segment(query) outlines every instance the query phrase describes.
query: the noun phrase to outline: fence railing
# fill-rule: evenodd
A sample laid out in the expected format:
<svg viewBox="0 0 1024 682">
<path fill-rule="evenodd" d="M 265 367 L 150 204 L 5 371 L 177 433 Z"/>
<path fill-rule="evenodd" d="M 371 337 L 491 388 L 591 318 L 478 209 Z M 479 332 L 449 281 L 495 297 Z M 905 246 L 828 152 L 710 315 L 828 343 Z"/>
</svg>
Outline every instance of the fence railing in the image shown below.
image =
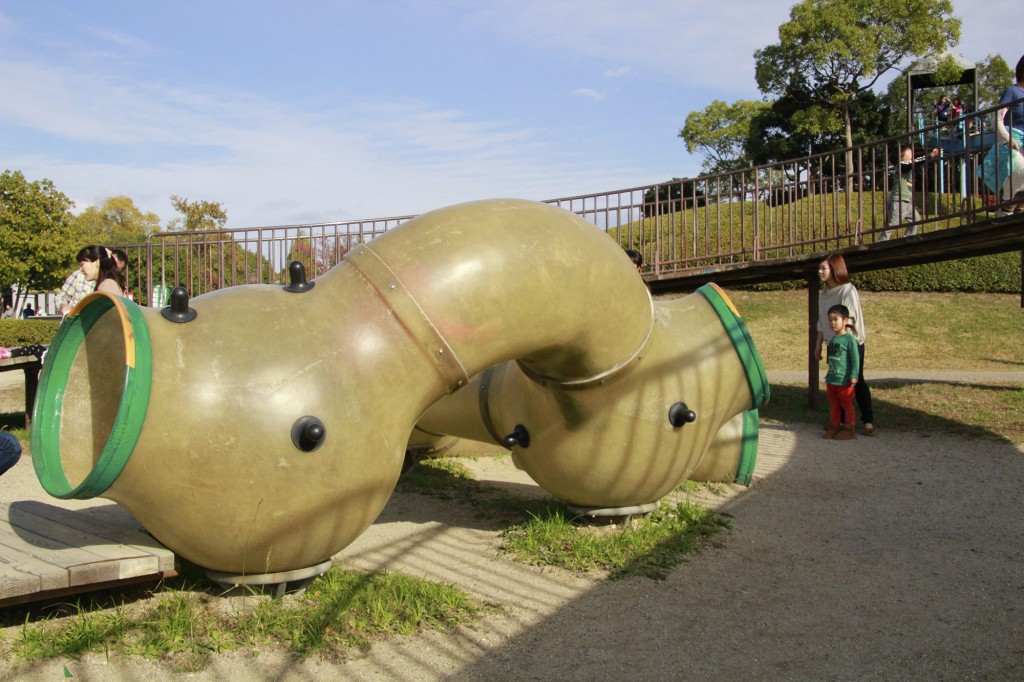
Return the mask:
<svg viewBox="0 0 1024 682">
<path fill-rule="evenodd" d="M 607 232 L 620 246 L 642 252 L 645 277 L 666 278 L 689 270 L 781 258 L 918 233 L 949 229 L 984 219 L 1024 188 L 1024 179 L 1000 169 L 990 170 L 987 185 L 980 176 L 985 157 L 995 142 L 994 107 L 957 120 L 886 139 L 751 168 L 607 192 L 553 199 L 546 202 L 573 212 Z M 193 295 L 240 284 L 287 282 L 289 262 L 302 261 L 311 280 L 329 270 L 357 243 L 367 242 L 415 216 L 400 216 L 368 220 L 226 230 L 157 233 L 144 245 L 121 245 L 130 255 L 130 285 L 140 303 L 151 303 L 154 287 L 186 286 Z M 889 213 L 901 191 L 905 197 L 900 228 L 888 233 Z M 917 161 L 910 170 L 902 169 L 899 160 L 907 147 Z M 1007 192 L 1000 200 L 989 185 Z"/>
</svg>

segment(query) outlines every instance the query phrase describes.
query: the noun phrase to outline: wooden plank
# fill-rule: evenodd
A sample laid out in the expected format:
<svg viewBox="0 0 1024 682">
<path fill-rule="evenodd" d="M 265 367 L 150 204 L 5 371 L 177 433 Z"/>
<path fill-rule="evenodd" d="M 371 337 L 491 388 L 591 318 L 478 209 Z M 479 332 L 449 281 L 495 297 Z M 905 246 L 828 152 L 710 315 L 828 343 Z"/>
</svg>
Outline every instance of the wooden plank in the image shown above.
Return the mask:
<svg viewBox="0 0 1024 682">
<path fill-rule="evenodd" d="M 129 585 L 176 575 L 175 555 L 146 533 L 92 517 L 81 510 L 72 510 L 32 500 L 0 503 L 0 607 L 44 599 L 58 598 L 79 592 Z"/>
<path fill-rule="evenodd" d="M 65 546 L 71 550 L 81 550 L 89 553 L 81 555 L 73 555 L 73 559 L 63 565 L 68 569 L 71 576 L 70 585 L 78 585 L 79 576 L 87 575 L 96 568 L 96 564 L 114 564 L 117 568 L 116 580 L 159 572 L 158 558 L 149 552 L 124 545 L 112 544 L 102 538 L 73 528 L 69 528 L 51 520 L 29 514 L 12 513 L 11 526 L 17 536 L 26 540 L 35 547 L 38 543 L 32 538 L 41 538 Z"/>
<path fill-rule="evenodd" d="M 12 580 L 11 591 L 20 590 L 23 586 L 32 584 L 32 579 L 26 576 L 35 576 L 36 589 L 41 590 L 56 589 L 68 586 L 69 578 L 67 571 L 59 566 L 40 561 L 36 558 L 25 554 L 20 547 L 10 547 L 4 544 L 0 544 L 0 563 L 3 567 L 3 580 L 5 584 L 8 579 Z"/>
<path fill-rule="evenodd" d="M 155 572 L 174 570 L 175 555 L 147 534 L 94 518 L 78 511 L 69 510 L 39 502 L 27 501 L 14 503 L 6 509 L 0 502 L 0 520 L 6 519 L 13 526 L 71 545 L 87 548 L 105 557 L 123 561 L 121 579 L 145 574 L 138 571 Z"/>
<path fill-rule="evenodd" d="M 36 593 L 42 590 L 43 581 L 39 575 L 23 572 L 11 563 L 16 558 L 7 556 L 3 552 L 4 548 L 0 547 L 0 601 L 22 595 Z"/>
<path fill-rule="evenodd" d="M 49 572 L 55 575 L 63 574 L 66 585 L 80 584 L 84 581 L 95 582 L 117 579 L 118 570 L 116 564 L 88 550 L 72 546 L 24 531 L 15 532 L 9 525 L 0 525 L 0 545 L 19 552 L 23 557 L 17 567 L 21 570 L 31 567 L 28 572 L 45 575 Z M 76 582 L 72 583 L 69 567 L 79 567 L 75 574 Z"/>
</svg>

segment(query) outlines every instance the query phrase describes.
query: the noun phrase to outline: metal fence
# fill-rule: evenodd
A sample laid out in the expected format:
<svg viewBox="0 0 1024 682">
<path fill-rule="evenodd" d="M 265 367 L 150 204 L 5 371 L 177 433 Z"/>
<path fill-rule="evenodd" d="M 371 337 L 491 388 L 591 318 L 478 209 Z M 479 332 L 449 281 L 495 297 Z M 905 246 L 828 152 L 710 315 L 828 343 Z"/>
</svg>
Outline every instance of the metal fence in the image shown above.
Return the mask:
<svg viewBox="0 0 1024 682">
<path fill-rule="evenodd" d="M 844 149 L 731 172 L 546 201 L 579 215 L 605 231 L 623 247 L 642 252 L 645 276 L 657 278 L 736 263 L 780 258 L 885 239 L 891 199 L 898 196 L 897 186 L 909 176 L 908 198 L 917 213 L 904 206 L 904 226 L 888 236 L 899 238 L 907 232 L 943 230 L 985 219 L 1001 205 L 995 194 L 982 180 L 980 171 L 985 156 L 995 142 L 994 107 L 942 125 L 924 128 L 911 133 Z M 400 216 L 368 220 L 228 230 L 156 233 L 146 244 L 122 246 L 130 255 L 130 286 L 141 304 L 163 304 L 152 297 L 176 285 L 185 285 L 193 296 L 239 284 L 287 282 L 289 262 L 302 261 L 311 280 L 339 262 L 355 244 L 369 241 L 415 216 Z M 990 185 L 999 188 L 1008 183 L 1006 200 L 1024 188 L 1020 179 L 997 169 Z M 911 172 L 900 170 L 900 157 L 908 147 L 917 161 Z"/>
</svg>

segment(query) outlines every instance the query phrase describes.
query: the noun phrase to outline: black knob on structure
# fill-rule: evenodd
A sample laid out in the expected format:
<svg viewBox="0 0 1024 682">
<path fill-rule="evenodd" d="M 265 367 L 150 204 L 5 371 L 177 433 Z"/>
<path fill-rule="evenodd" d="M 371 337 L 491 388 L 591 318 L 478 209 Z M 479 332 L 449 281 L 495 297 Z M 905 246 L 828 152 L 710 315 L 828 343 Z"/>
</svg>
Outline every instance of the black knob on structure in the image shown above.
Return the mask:
<svg viewBox="0 0 1024 682">
<path fill-rule="evenodd" d="M 697 417 L 696 413 L 692 410 L 683 402 L 677 402 L 670 407 L 668 414 L 668 418 L 671 425 L 675 428 L 679 428 L 683 426 L 687 423 L 691 423 L 695 421 Z"/>
<path fill-rule="evenodd" d="M 523 448 L 528 448 L 530 443 L 530 435 L 526 428 L 521 424 L 517 424 L 513 432 L 502 438 L 502 445 L 506 448 L 511 450 L 514 446 L 519 446 Z"/>
<path fill-rule="evenodd" d="M 319 448 L 325 440 L 326 434 L 326 430 L 322 421 L 314 416 L 304 416 L 295 421 L 291 430 L 291 438 L 296 447 L 305 452 L 311 452 Z"/>
<path fill-rule="evenodd" d="M 315 282 L 307 281 L 304 265 L 299 261 L 292 261 L 288 267 L 289 270 L 290 284 L 284 286 L 284 290 L 293 293 L 301 293 L 310 290 L 315 286 Z"/>
<path fill-rule="evenodd" d="M 169 306 L 163 308 L 161 311 L 162 316 L 169 321 L 177 323 L 184 323 L 189 322 L 195 319 L 198 312 L 189 306 L 189 294 L 187 288 L 180 286 L 176 286 L 171 290 L 169 300 Z"/>
</svg>

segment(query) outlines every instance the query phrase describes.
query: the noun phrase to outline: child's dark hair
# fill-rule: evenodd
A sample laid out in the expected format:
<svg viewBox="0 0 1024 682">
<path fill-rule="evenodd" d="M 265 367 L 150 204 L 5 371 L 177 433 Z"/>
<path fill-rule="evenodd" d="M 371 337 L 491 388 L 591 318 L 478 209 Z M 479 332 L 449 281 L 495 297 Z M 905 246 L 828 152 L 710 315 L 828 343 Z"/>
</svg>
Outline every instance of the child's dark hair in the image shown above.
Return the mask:
<svg viewBox="0 0 1024 682">
<path fill-rule="evenodd" d="M 641 253 L 636 250 L 630 249 L 625 252 L 637 268 L 641 267 L 643 262 L 643 258 Z"/>
<path fill-rule="evenodd" d="M 834 313 L 839 314 L 842 318 L 846 319 L 850 319 L 850 314 L 849 309 L 844 305 L 839 304 L 831 306 L 828 310 L 826 314 L 830 315 Z"/>
</svg>

